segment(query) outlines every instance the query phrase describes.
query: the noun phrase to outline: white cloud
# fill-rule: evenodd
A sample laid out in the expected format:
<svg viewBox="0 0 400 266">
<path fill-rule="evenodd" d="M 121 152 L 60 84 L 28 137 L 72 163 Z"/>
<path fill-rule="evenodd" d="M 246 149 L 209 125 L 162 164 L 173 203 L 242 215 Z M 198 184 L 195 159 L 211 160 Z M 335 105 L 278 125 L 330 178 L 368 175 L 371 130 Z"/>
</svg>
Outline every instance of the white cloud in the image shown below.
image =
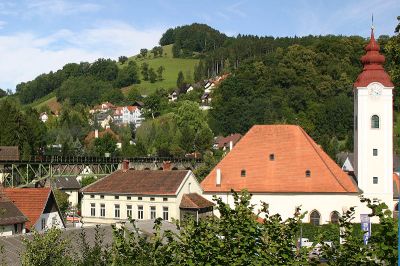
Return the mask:
<svg viewBox="0 0 400 266">
<path fill-rule="evenodd" d="M 81 3 L 73 1 L 57 0 L 38 0 L 34 1 L 28 2 L 27 6 L 30 15 L 43 15 L 48 16 L 49 14 L 54 15 L 68 15 L 81 13 L 96 12 L 102 8 L 100 5 L 92 3 Z"/>
<path fill-rule="evenodd" d="M 76 32 L 64 29 L 47 36 L 39 36 L 32 33 L 20 33 L 12 35 L 0 36 L 0 57 L 5 64 L 0 64 L 0 88 L 9 88 L 14 89 L 15 85 L 23 81 L 31 80 L 41 73 L 45 73 L 59 69 L 67 63 L 74 62 L 88 61 L 91 62 L 100 57 L 117 59 L 118 56 L 123 55 L 130 56 L 138 53 L 141 48 L 151 48 L 156 45 L 165 29 L 138 30 L 130 25 L 123 23 L 112 21 L 108 21 L 99 24 L 95 27 Z"/>
<path fill-rule="evenodd" d="M 0 29 L 4 28 L 4 26 L 8 23 L 4 21 L 0 21 Z"/>
</svg>

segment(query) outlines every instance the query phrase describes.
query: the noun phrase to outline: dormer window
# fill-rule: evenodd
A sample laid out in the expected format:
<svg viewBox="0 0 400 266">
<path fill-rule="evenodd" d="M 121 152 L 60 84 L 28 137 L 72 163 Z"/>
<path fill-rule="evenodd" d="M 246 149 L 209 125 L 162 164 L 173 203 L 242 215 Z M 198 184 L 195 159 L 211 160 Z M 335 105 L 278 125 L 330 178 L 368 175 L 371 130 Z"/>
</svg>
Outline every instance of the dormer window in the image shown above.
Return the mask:
<svg viewBox="0 0 400 266">
<path fill-rule="evenodd" d="M 311 175 L 311 171 L 310 170 L 306 170 L 305 172 L 305 176 L 308 177 L 312 176 Z"/>
<path fill-rule="evenodd" d="M 247 170 L 243 169 L 241 171 L 241 177 L 246 177 L 246 171 Z"/>
<path fill-rule="evenodd" d="M 272 161 L 276 160 L 275 159 L 275 156 L 272 152 L 269 156 L 269 160 Z"/>
</svg>

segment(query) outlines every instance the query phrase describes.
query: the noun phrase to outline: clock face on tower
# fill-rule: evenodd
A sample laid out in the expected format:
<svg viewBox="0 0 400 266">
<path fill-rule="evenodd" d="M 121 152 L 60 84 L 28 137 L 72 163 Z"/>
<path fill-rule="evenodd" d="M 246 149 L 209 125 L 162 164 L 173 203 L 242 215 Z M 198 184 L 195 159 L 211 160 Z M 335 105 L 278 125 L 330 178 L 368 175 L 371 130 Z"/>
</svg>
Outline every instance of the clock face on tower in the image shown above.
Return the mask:
<svg viewBox="0 0 400 266">
<path fill-rule="evenodd" d="M 369 94 L 376 97 L 381 95 L 382 91 L 382 86 L 376 83 L 374 83 L 369 86 Z"/>
</svg>

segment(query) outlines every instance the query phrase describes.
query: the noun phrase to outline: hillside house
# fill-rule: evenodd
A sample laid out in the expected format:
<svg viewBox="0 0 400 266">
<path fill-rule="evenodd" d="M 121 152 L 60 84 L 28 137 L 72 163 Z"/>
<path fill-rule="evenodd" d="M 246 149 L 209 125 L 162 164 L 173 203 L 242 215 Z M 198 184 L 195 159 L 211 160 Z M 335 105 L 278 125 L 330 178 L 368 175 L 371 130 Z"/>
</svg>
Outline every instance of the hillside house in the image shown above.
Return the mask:
<svg viewBox="0 0 400 266">
<path fill-rule="evenodd" d="M 113 115 L 113 119 L 116 124 L 122 125 L 122 124 L 126 125 L 131 123 L 135 124 L 136 127 L 139 127 L 144 119 L 142 116 L 142 112 L 138 106 L 125 106 L 123 107 L 117 107 L 114 111 Z"/>
<path fill-rule="evenodd" d="M 93 109 L 90 110 L 89 113 L 93 114 L 97 112 L 103 113 L 106 112 L 113 110 L 116 108 L 112 103 L 108 102 L 105 102 L 99 105 L 94 106 Z"/>
<path fill-rule="evenodd" d="M 99 224 L 108 223 L 115 223 L 128 220 L 128 217 L 138 220 L 153 220 L 159 217 L 167 221 L 174 219 L 180 219 L 184 213 L 198 217 L 212 214 L 212 209 L 213 203 L 205 199 L 201 196 L 202 190 L 193 173 L 189 170 L 157 170 L 153 171 L 149 170 L 133 170 L 125 168 L 99 180 L 81 190 L 83 195 L 81 205 L 83 222 Z"/>
<path fill-rule="evenodd" d="M 46 123 L 48 121 L 49 117 L 50 116 L 46 113 L 48 112 L 44 112 L 39 115 L 39 119 L 44 123 Z"/>
<path fill-rule="evenodd" d="M 6 197 L 4 193 L 1 192 L 0 195 L 0 236 L 8 236 L 18 234 L 25 233 L 25 225 L 28 219 L 16 206 L 10 199 Z"/>
<path fill-rule="evenodd" d="M 40 232 L 52 227 L 65 228 L 65 225 L 63 220 L 53 193 L 51 189 L 47 187 L 45 188 L 5 188 L 4 190 L 5 196 L 11 200 L 15 205 L 28 219 L 26 223 L 26 228 L 27 232 L 34 230 Z"/>
<path fill-rule="evenodd" d="M 219 136 L 215 138 L 213 148 L 216 149 L 227 150 L 231 150 L 242 137 L 242 135 L 238 133 L 236 133 L 225 137 L 221 136 Z"/>
<path fill-rule="evenodd" d="M 184 84 L 179 88 L 175 89 L 171 94 L 169 94 L 168 98 L 170 102 L 177 101 L 179 95 L 185 94 L 194 90 L 194 87 L 190 84 Z"/>
</svg>

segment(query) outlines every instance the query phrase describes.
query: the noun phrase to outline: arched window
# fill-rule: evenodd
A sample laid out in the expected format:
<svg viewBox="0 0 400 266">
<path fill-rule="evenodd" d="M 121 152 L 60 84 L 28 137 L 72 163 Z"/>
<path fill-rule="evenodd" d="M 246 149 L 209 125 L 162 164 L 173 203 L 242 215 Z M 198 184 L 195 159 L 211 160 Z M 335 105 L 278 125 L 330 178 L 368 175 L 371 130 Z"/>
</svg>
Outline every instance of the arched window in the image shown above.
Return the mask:
<svg viewBox="0 0 400 266">
<path fill-rule="evenodd" d="M 315 210 L 311 212 L 310 215 L 310 223 L 314 225 L 320 225 L 320 213 L 317 211 Z"/>
<path fill-rule="evenodd" d="M 397 218 L 398 216 L 398 203 L 396 203 L 393 214 L 394 218 Z"/>
<path fill-rule="evenodd" d="M 380 125 L 379 124 L 379 116 L 377 115 L 373 115 L 371 118 L 371 128 L 373 128 L 378 129 Z"/>
<path fill-rule="evenodd" d="M 339 223 L 339 219 L 340 215 L 339 217 L 339 212 L 335 211 L 333 211 L 330 216 L 330 222 L 335 224 Z"/>
</svg>

